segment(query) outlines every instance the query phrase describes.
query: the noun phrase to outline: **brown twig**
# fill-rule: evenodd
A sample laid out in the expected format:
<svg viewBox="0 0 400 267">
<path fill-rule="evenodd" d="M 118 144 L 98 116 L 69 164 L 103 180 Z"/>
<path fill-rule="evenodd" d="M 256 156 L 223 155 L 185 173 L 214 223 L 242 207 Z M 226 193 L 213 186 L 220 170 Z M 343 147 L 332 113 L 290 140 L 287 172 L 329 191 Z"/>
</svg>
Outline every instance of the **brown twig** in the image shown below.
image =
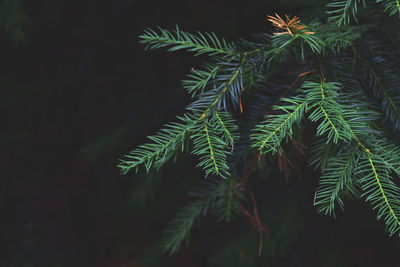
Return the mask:
<svg viewBox="0 0 400 267">
<path fill-rule="evenodd" d="M 249 184 L 248 185 L 248 189 L 250 193 L 251 198 L 253 203 L 253 211 L 255 220 L 257 227 L 258 232 L 259 230 L 259 248 L 258 255 L 261 256 L 263 241 L 263 234 L 267 237 L 265 238 L 269 238 L 269 233 L 268 229 L 264 226 L 259 217 L 259 215 L 256 203 L 254 194 Z"/>
<path fill-rule="evenodd" d="M 267 228 L 263 224 L 260 219 L 254 194 L 250 186 L 249 182 L 249 178 L 252 172 L 252 170 L 256 164 L 259 157 L 259 153 L 258 151 L 250 161 L 246 169 L 245 173 L 240 181 L 236 186 L 239 190 L 244 191 L 248 191 L 250 195 L 252 201 L 253 211 L 252 213 L 247 209 L 239 199 L 236 199 L 239 208 L 241 212 L 254 229 L 256 229 L 259 233 L 259 237 L 260 237 L 258 254 L 260 257 L 261 253 L 263 244 L 263 235 L 265 238 L 269 238 L 269 232 Z"/>
</svg>

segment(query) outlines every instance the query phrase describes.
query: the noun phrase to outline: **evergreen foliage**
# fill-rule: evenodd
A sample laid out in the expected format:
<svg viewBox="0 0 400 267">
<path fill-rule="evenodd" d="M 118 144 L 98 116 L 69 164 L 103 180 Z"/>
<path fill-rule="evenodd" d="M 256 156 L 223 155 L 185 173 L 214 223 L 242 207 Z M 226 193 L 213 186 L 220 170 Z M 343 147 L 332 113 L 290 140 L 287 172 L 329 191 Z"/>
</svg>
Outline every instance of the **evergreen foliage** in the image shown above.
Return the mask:
<svg viewBox="0 0 400 267">
<path fill-rule="evenodd" d="M 167 47 L 168 51 L 186 50 L 197 55 L 207 54 L 211 60 L 197 69 L 193 69 L 183 82 L 183 86 L 194 100 L 187 106 L 185 115 L 178 117 L 179 122 L 167 124 L 158 134 L 149 137 L 150 141 L 127 154 L 120 164 L 121 172 L 126 173 L 131 169 L 138 170 L 141 165 L 148 171 L 154 167 L 158 169 L 170 159 L 176 157 L 178 151 L 190 151 L 199 158 L 198 166 L 202 167 L 207 178 L 199 188 L 193 190 L 192 195 L 196 200 L 179 210 L 165 231 L 163 242 L 165 250 L 175 254 L 183 241 L 188 240 L 193 226 L 203 215 L 214 214 L 222 221 L 231 222 L 241 215 L 260 233 L 260 253 L 263 238 L 267 235 L 256 208 L 256 198 L 250 186 L 254 178 L 251 174 L 259 169 L 287 172 L 295 159 L 292 153 L 301 153 L 320 174 L 314 198 L 314 204 L 321 213 L 335 216 L 338 207 L 343 210 L 346 198 L 362 199 L 369 203 L 379 219 L 383 221 L 390 235 L 400 234 L 400 190 L 398 183 L 400 172 L 400 147 L 398 139 L 400 127 L 400 73 L 398 45 L 400 38 L 397 28 L 399 16 L 388 16 L 381 10 L 379 2 L 384 2 L 384 9 L 391 15 L 400 14 L 399 1 L 377 1 L 373 4 L 362 0 L 342 1 L 331 1 L 326 7 L 327 18 L 311 21 L 306 25 L 296 17 L 267 16 L 277 30 L 272 34 L 263 33 L 253 35 L 251 40 L 242 39 L 235 43 L 230 43 L 212 33 L 187 33 L 180 30 L 170 31 L 159 28 L 159 33 L 148 28 L 140 37 L 143 43 L 152 49 Z M 366 11 L 373 14 L 376 24 L 372 25 L 368 18 L 362 16 Z M 302 142 L 308 136 L 313 136 L 311 143 Z M 254 206 L 250 213 L 249 206 Z"/>
<path fill-rule="evenodd" d="M 195 52 L 195 56 L 203 54 L 208 54 L 209 56 L 222 55 L 231 55 L 234 50 L 234 44 L 229 44 L 223 39 L 220 40 L 214 33 L 207 33 L 203 34 L 198 31 L 197 35 L 182 31 L 181 32 L 177 26 L 175 31 L 170 31 L 160 28 L 159 27 L 160 34 L 150 29 L 146 29 L 140 37 L 143 44 L 147 44 L 147 48 L 154 49 L 165 47 L 169 47 L 167 51 L 171 52 L 181 50 L 186 50 L 191 52 Z"/>
<path fill-rule="evenodd" d="M 204 180 L 201 185 L 193 189 L 190 195 L 197 199 L 180 209 L 170 222 L 168 227 L 165 229 L 162 242 L 164 250 L 168 251 L 172 254 L 179 250 L 181 245 L 184 241 L 188 242 L 193 225 L 198 222 L 201 216 L 205 216 L 208 214 L 213 214 L 217 216 L 218 220 L 227 222 L 231 222 L 240 214 L 236 203 L 232 197 L 236 196 L 244 198 L 235 187 L 234 179 L 222 183 L 215 178 L 209 178 L 206 183 Z"/>
</svg>

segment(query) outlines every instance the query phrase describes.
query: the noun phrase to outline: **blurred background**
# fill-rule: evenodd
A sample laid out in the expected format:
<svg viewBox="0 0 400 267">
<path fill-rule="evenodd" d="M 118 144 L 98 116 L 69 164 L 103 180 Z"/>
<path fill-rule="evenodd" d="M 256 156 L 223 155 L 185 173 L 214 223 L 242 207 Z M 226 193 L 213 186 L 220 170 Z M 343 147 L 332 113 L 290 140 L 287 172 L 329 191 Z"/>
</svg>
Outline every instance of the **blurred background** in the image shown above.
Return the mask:
<svg viewBox="0 0 400 267">
<path fill-rule="evenodd" d="M 189 246 L 185 246 L 175 255 L 162 254 L 159 244 L 162 231 L 177 209 L 188 201 L 187 188 L 202 179 L 202 173 L 188 154 L 174 165 L 170 164 L 157 173 L 120 175 L 117 165 L 120 158 L 177 115 L 182 113 L 189 100 L 180 82 L 190 70 L 204 60 L 184 53 L 169 54 L 164 51 L 145 51 L 138 38 L 144 28 L 159 26 L 172 30 L 177 24 L 185 31 L 212 31 L 232 41 L 252 33 L 272 30 L 265 16 L 273 13 L 318 16 L 326 1 L 246 1 L 208 0 L 199 1 L 159 0 L 35 0 L 0 0 L 0 235 L 2 247 L 0 251 L 0 266 L 42 267 L 91 266 L 107 267 L 116 266 L 257 266 L 258 235 L 244 219 L 235 224 L 217 224 L 214 218 L 206 218 L 194 229 Z M 397 239 L 387 237 L 382 224 L 375 221 L 375 215 L 362 202 L 346 203 L 346 214 L 340 214 L 336 220 L 318 214 L 311 205 L 317 177 L 310 172 L 310 176 L 288 181 L 282 178 L 266 183 L 266 188 L 281 188 L 260 203 L 274 212 L 263 216 L 267 225 L 273 225 L 276 217 L 287 223 L 276 239 L 264 240 L 264 256 L 276 259 L 274 266 L 399 266 L 396 261 L 400 247 Z M 286 207 L 289 212 L 273 211 L 275 206 Z"/>
</svg>

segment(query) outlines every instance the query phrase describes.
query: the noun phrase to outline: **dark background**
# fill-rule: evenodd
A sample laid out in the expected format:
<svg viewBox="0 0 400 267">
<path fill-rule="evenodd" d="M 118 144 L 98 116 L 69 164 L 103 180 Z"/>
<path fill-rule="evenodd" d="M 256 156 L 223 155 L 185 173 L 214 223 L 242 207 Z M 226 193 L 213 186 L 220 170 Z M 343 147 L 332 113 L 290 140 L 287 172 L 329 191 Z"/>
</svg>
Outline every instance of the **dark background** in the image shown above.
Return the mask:
<svg viewBox="0 0 400 267">
<path fill-rule="evenodd" d="M 161 126 L 183 112 L 189 98 L 179 83 L 189 71 L 203 60 L 184 53 L 169 54 L 164 51 L 145 51 L 138 38 L 144 28 L 160 26 L 172 30 L 177 23 L 185 31 L 213 31 L 229 40 L 252 33 L 271 30 L 265 15 L 277 12 L 297 15 L 310 12 L 315 5 L 323 5 L 325 1 L 242 1 L 210 0 L 203 1 L 119 0 L 39 0 L 35 1 L 20 1 L 22 12 L 11 15 L 16 18 L 25 14 L 30 21 L 22 26 L 24 35 L 21 39 L 4 26 L 0 38 L 0 235 L 2 247 L 0 251 L 0 266 L 205 266 L 217 246 L 217 236 L 227 239 L 239 230 L 231 225 L 215 224 L 215 218 L 205 219 L 201 228 L 195 228 L 190 245 L 171 257 L 161 253 L 158 243 L 163 229 L 176 210 L 187 202 L 186 188 L 202 177 L 190 156 L 168 165 L 159 174 L 121 176 L 117 167 L 118 160 Z M 329 266 L 330 259 L 345 258 L 340 266 L 397 266 L 395 257 L 400 248 L 398 240 L 387 237 L 382 224 L 375 222 L 374 213 L 359 203 L 350 203 L 346 213 L 335 220 L 317 214 L 311 204 L 316 177 L 305 177 L 304 182 L 297 186 L 304 187 L 305 206 L 300 237 L 286 255 L 288 266 Z M 252 228 L 244 221 L 240 226 L 248 231 Z M 284 188 L 289 183 L 285 182 L 278 185 Z"/>
</svg>

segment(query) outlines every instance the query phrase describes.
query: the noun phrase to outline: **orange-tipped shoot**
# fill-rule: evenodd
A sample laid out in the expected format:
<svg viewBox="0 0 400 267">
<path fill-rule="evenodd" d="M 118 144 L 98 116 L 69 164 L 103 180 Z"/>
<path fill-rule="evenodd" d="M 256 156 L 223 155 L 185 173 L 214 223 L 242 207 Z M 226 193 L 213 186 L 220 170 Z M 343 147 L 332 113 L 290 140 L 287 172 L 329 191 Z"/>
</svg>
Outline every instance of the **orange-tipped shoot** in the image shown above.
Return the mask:
<svg viewBox="0 0 400 267">
<path fill-rule="evenodd" d="M 299 18 L 300 17 L 294 16 L 294 17 L 290 19 L 288 15 L 284 15 L 286 16 L 286 21 L 281 18 L 278 14 L 275 14 L 275 18 L 274 16 L 267 15 L 268 19 L 267 20 L 271 22 L 275 27 L 280 29 L 284 31 L 282 32 L 275 32 L 274 35 L 290 34 L 294 38 L 294 34 L 298 33 L 309 34 L 315 34 L 314 32 L 308 31 L 302 31 L 307 28 L 306 27 L 305 25 L 300 24 L 301 22 Z"/>
</svg>

